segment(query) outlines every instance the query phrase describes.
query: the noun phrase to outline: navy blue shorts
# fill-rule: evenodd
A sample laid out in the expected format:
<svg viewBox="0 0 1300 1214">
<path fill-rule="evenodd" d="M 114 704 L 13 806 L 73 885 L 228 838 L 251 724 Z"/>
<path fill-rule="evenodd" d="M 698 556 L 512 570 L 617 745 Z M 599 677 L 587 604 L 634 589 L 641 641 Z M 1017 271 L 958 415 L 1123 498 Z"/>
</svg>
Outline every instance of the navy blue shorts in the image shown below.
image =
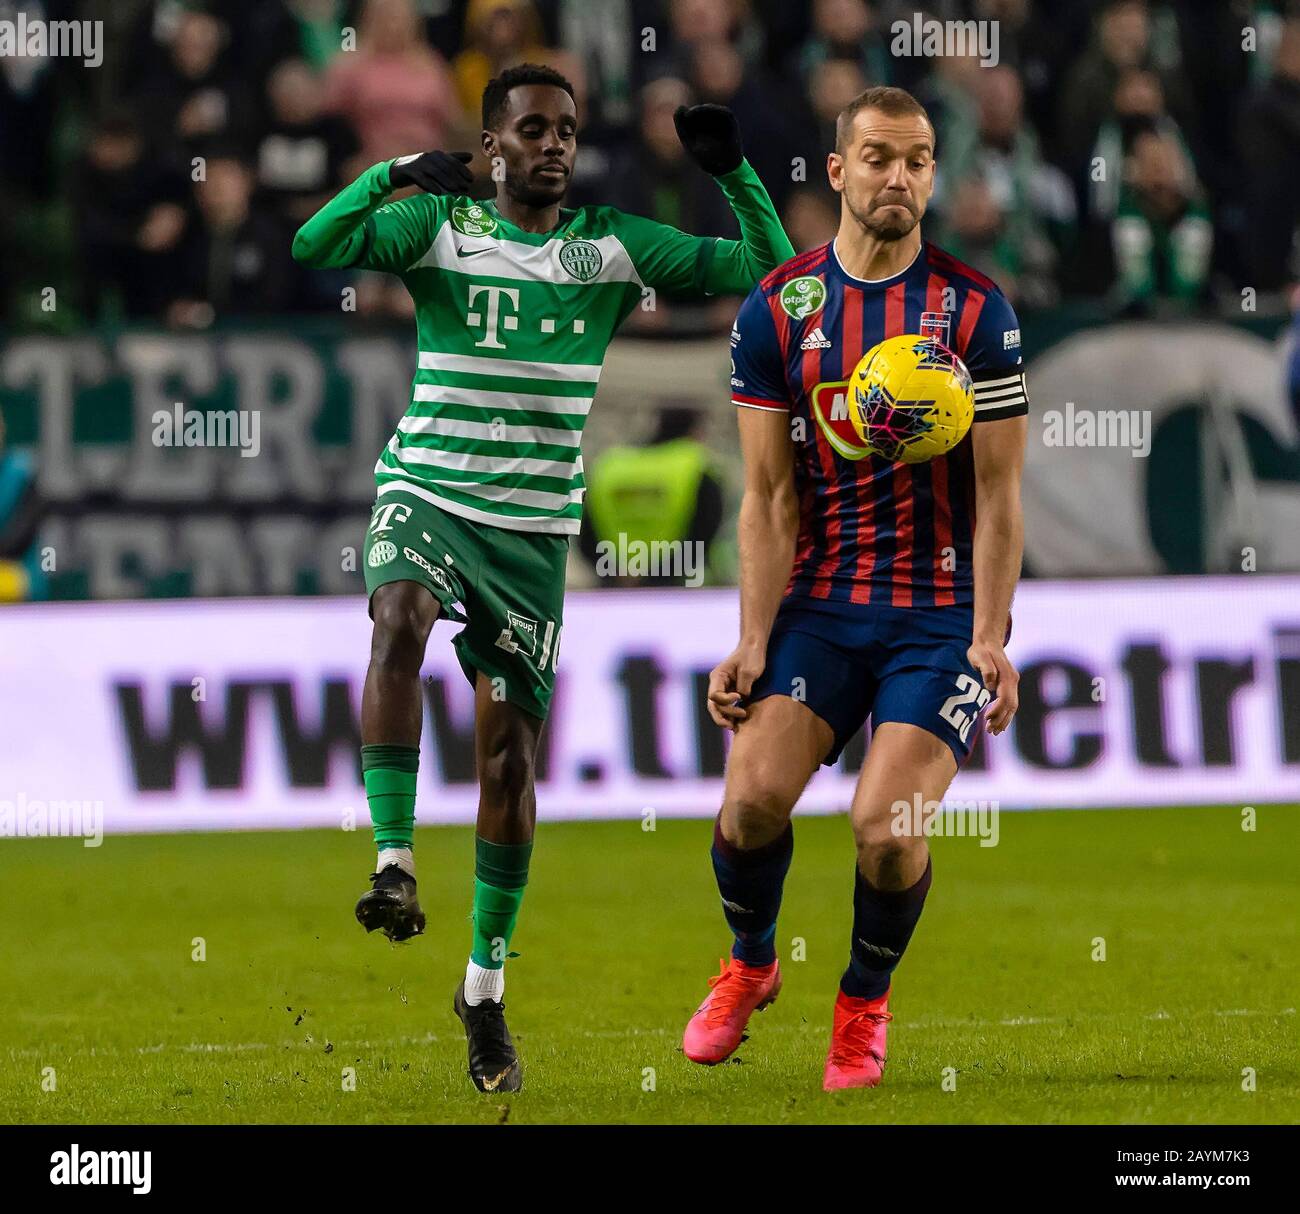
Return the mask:
<svg viewBox="0 0 1300 1214">
<path fill-rule="evenodd" d="M 873 728 L 888 720 L 919 726 L 947 742 L 960 768 L 975 741 L 977 717 L 992 697 L 967 657 L 973 630 L 973 609 L 969 606 L 903 608 L 815 600 L 800 596 L 786 598 L 779 609 L 768 643 L 766 667 L 747 699 L 751 703 L 772 695 L 786 695 L 802 701 L 831 727 L 835 739 L 822 764 L 833 765 L 845 745 L 871 717 Z"/>
</svg>

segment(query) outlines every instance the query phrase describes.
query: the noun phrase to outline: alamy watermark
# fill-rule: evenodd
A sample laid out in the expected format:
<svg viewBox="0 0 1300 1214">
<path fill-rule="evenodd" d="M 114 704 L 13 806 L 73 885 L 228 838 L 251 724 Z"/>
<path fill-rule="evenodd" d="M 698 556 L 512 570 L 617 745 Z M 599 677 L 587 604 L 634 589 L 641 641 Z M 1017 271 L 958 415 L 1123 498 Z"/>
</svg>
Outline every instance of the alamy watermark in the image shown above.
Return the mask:
<svg viewBox="0 0 1300 1214">
<path fill-rule="evenodd" d="M 942 21 L 914 11 L 910 21 L 901 19 L 891 23 L 890 31 L 893 36 L 889 51 L 896 57 L 977 58 L 982 67 L 993 67 L 999 64 L 999 33 L 997 20 L 954 20 Z"/>
<path fill-rule="evenodd" d="M 705 568 L 705 544 L 700 541 L 634 540 L 621 531 L 615 540 L 597 541 L 595 571 L 599 577 L 677 579 L 686 587 L 697 588 L 703 584 Z"/>
<path fill-rule="evenodd" d="M 239 447 L 241 457 L 254 457 L 260 453 L 260 412 L 256 410 L 210 410 L 187 409 L 178 401 L 171 410 L 158 410 L 150 417 L 154 426 L 152 441 L 156 447 Z"/>
<path fill-rule="evenodd" d="M 130 1188 L 135 1195 L 151 1193 L 151 1150 L 122 1150 L 118 1151 L 83 1148 L 77 1143 L 72 1143 L 69 1149 L 56 1151 L 51 1154 L 50 1184 L 55 1185 L 111 1185 Z"/>
<path fill-rule="evenodd" d="M 99 67 L 103 61 L 103 21 L 76 21 L 30 18 L 21 9 L 14 20 L 0 20 L 0 58 L 81 58 L 85 67 Z"/>
<path fill-rule="evenodd" d="M 82 837 L 86 847 L 99 847 L 103 840 L 103 801 L 28 799 L 25 792 L 20 791 L 15 800 L 0 800 L 0 838 L 11 837 Z"/>
<path fill-rule="evenodd" d="M 1000 837 L 998 801 L 948 799 L 942 802 L 925 800 L 918 791 L 910 801 L 898 800 L 891 805 L 891 832 L 896 837 L 966 837 L 977 838 L 981 847 L 996 847 Z"/>
<path fill-rule="evenodd" d="M 1152 416 L 1150 410 L 1105 410 L 1077 409 L 1073 402 L 1066 402 L 1064 410 L 1050 410 L 1043 414 L 1044 444 L 1050 447 L 1098 448 L 1102 447 L 1129 448 L 1134 458 L 1144 458 L 1150 455 L 1152 440 Z"/>
</svg>

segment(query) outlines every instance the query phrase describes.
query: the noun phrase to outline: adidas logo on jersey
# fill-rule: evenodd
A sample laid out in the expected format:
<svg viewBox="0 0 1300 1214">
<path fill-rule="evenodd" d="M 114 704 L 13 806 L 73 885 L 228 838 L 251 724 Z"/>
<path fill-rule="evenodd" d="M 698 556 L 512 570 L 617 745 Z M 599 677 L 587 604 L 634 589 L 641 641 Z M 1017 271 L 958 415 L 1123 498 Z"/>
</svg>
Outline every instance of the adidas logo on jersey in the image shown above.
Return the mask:
<svg viewBox="0 0 1300 1214">
<path fill-rule="evenodd" d="M 829 349 L 832 344 L 825 336 L 820 327 L 814 327 L 811 333 L 806 336 L 800 344 L 800 350 L 823 349 Z"/>
</svg>

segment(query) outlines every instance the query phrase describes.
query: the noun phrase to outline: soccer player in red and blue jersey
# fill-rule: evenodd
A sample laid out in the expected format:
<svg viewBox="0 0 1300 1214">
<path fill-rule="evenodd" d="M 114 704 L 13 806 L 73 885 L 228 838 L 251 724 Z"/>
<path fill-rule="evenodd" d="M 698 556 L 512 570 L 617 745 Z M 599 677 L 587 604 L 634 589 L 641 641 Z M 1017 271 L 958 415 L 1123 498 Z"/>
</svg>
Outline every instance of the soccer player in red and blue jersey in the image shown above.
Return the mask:
<svg viewBox="0 0 1300 1214">
<path fill-rule="evenodd" d="M 840 115 L 827 174 L 841 198 L 841 221 L 835 240 L 778 266 L 746 298 L 732 334 L 732 387 L 746 472 L 740 523 L 741 636 L 736 649 L 711 673 L 708 708 L 716 722 L 735 731 L 711 853 L 725 915 L 735 939 L 730 959 L 686 1028 L 683 1052 L 696 1063 L 717 1064 L 739 1047 L 750 1014 L 775 999 L 782 985 L 774 938 L 782 888 L 792 853 L 791 813 L 807 782 L 871 717 L 873 734 L 849 812 L 857 849 L 850 956 L 840 984 L 824 1078 L 825 1089 L 875 1086 L 883 1073 L 890 981 L 920 917 L 932 875 L 924 833 L 897 831 L 897 807 L 939 803 L 973 743 L 981 713 L 991 734 L 1004 732 L 1016 710 L 1018 677 L 1004 650 L 1022 552 L 1020 484 L 1028 422 L 1018 319 L 995 283 L 922 239 L 920 224 L 935 180 L 934 129 L 923 107 L 903 89 L 875 87 L 852 101 Z M 913 333 L 936 337 L 963 358 L 974 380 L 975 418 L 969 433 L 950 453 L 923 464 L 846 458 L 832 441 L 850 374 L 865 353 L 886 338 Z"/>
</svg>

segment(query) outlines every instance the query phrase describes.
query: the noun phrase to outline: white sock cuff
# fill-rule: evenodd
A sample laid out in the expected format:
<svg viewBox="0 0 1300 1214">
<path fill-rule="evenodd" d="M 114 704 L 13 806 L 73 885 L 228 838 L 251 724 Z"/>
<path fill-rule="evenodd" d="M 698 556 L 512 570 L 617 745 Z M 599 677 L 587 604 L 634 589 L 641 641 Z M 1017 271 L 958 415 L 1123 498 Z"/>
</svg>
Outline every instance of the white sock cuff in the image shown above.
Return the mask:
<svg viewBox="0 0 1300 1214">
<path fill-rule="evenodd" d="M 376 872 L 382 872 L 385 867 L 390 864 L 396 864 L 405 872 L 413 877 L 415 876 L 413 853 L 410 848 L 386 848 L 379 851 L 376 864 Z"/>
<path fill-rule="evenodd" d="M 504 968 L 490 969 L 478 965 L 471 959 L 467 965 L 465 979 L 465 1000 L 468 1005 L 475 1006 L 487 999 L 497 1003 L 502 999 L 504 991 Z"/>
</svg>

